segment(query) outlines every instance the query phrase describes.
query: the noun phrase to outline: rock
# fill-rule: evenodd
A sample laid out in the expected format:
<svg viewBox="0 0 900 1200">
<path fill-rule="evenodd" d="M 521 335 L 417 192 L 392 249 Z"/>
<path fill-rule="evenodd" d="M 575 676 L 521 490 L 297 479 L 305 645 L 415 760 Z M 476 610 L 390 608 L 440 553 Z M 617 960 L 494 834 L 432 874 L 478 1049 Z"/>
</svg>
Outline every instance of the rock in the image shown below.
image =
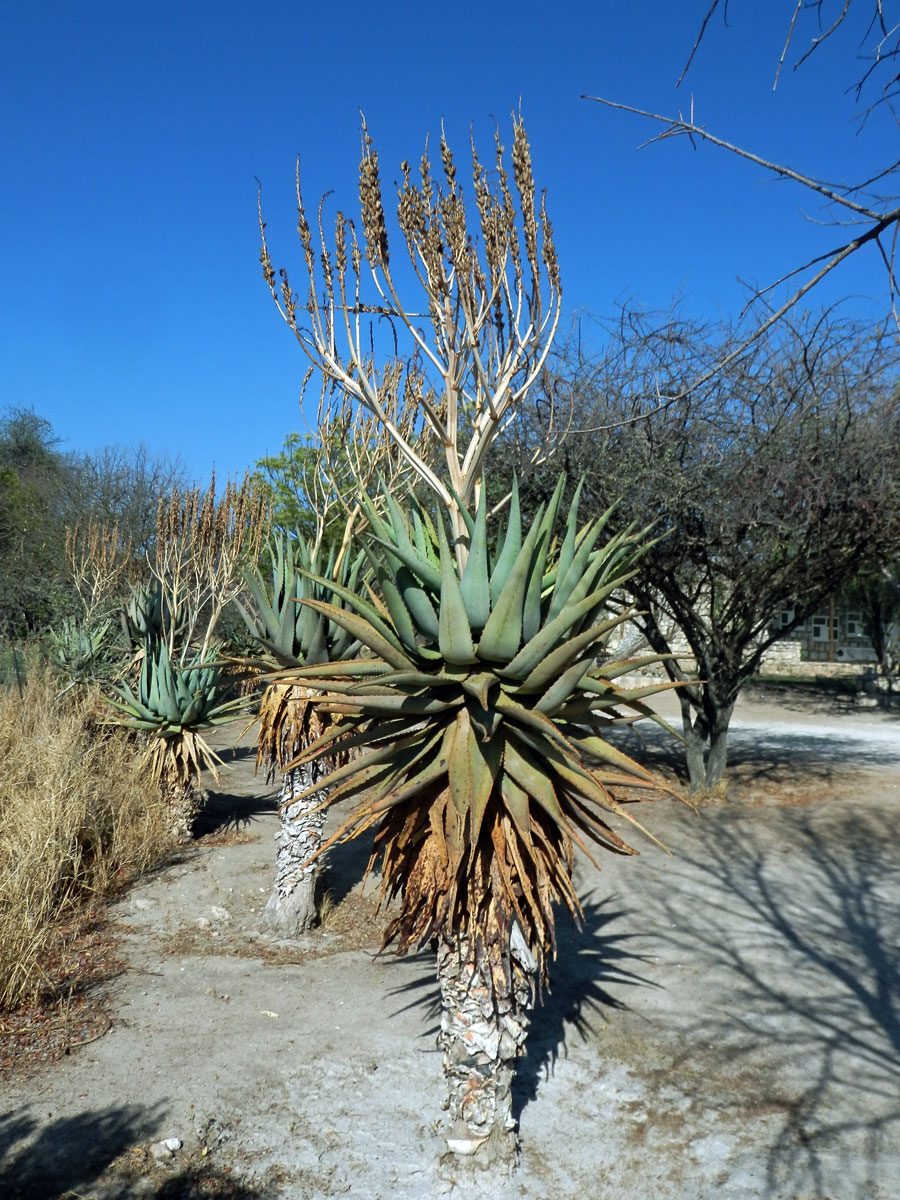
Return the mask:
<svg viewBox="0 0 900 1200">
<path fill-rule="evenodd" d="M 447 1142 L 447 1146 L 454 1154 L 458 1154 L 464 1156 L 470 1156 L 474 1155 L 486 1139 L 484 1138 L 473 1138 L 469 1137 L 461 1138 L 448 1137 Z"/>
<path fill-rule="evenodd" d="M 212 923 L 210 919 L 205 917 L 199 917 L 196 922 L 196 926 L 202 930 L 206 930 L 211 928 Z"/>
<path fill-rule="evenodd" d="M 230 922 L 232 918 L 230 913 L 225 908 L 217 906 L 211 906 L 210 911 L 213 920 L 221 922 Z"/>
<path fill-rule="evenodd" d="M 171 1137 L 150 1145 L 149 1151 L 152 1157 L 157 1161 L 161 1162 L 172 1158 L 176 1151 L 182 1148 L 182 1140 L 176 1137 Z"/>
</svg>

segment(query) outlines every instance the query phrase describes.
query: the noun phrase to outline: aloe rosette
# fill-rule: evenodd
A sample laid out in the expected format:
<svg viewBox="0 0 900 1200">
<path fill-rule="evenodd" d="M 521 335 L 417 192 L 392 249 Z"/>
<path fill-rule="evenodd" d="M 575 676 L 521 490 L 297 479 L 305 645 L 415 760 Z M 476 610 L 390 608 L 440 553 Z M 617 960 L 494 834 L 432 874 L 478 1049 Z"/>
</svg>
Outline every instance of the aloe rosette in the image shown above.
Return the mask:
<svg viewBox="0 0 900 1200">
<path fill-rule="evenodd" d="M 162 637 L 164 628 L 164 603 L 162 585 L 157 579 L 152 582 L 138 586 L 129 585 L 131 594 L 127 602 L 123 605 L 122 614 L 123 625 L 132 643 L 139 646 Z"/>
<path fill-rule="evenodd" d="M 109 617 L 86 626 L 75 619 L 68 617 L 63 619 L 60 629 L 49 631 L 50 658 L 54 666 L 74 679 L 88 676 L 112 657 L 114 652 L 110 644 L 113 622 Z"/>
<path fill-rule="evenodd" d="M 311 702 L 309 688 L 276 680 L 268 684 L 260 702 L 257 759 L 271 779 L 277 770 L 282 775 L 274 886 L 260 920 L 261 928 L 284 937 L 293 936 L 311 927 L 316 917 L 315 894 L 318 864 L 309 862 L 324 841 L 323 782 L 336 756 L 288 768 L 304 747 L 321 734 L 325 726 Z M 262 668 L 319 664 L 357 652 L 360 643 L 342 626 L 302 602 L 324 599 L 332 594 L 314 578 L 324 569 L 324 576 L 352 593 L 358 586 L 365 563 L 364 555 L 345 556 L 339 563 L 335 547 L 323 563 L 321 547 L 312 547 L 305 538 L 277 532 L 270 541 L 265 572 L 258 567 L 246 570 L 247 604 L 238 604 L 246 625 L 263 652 Z"/>
<path fill-rule="evenodd" d="M 615 680 L 654 659 L 616 661 L 608 655 L 610 636 L 632 615 L 611 603 L 639 557 L 647 532 L 631 531 L 603 540 L 608 514 L 578 528 L 578 492 L 558 539 L 554 539 L 564 479 L 524 532 L 515 487 L 503 535 L 491 551 L 483 495 L 474 518 L 467 515 L 468 545 L 460 556 L 450 547 L 442 520 L 414 507 L 407 518 L 387 495 L 385 517 L 369 510 L 371 556 L 379 598 L 328 585 L 343 606 L 311 599 L 304 604 L 342 627 L 373 656 L 298 670 L 294 677 L 322 689 L 321 709 L 336 718 L 358 756 L 331 773 L 329 803 L 362 795 L 354 810 L 327 844 L 377 826 L 374 856 L 381 855 L 383 893 L 401 903 L 384 936 L 399 951 L 434 940 L 444 1005 L 441 1039 L 449 1084 L 450 1150 L 491 1155 L 511 1129 L 509 1088 L 514 1057 L 521 1052 L 536 987 L 555 948 L 553 905 L 561 900 L 577 917 L 581 909 L 572 883 L 573 847 L 634 853 L 609 822 L 612 817 L 638 825 L 621 801 L 623 788 L 629 799 L 668 790 L 662 782 L 604 737 L 610 727 L 653 715 L 644 698 L 671 685 L 621 687 Z M 329 752 L 335 733 L 326 730 L 296 761 L 312 762 Z"/>
<path fill-rule="evenodd" d="M 216 776 L 222 761 L 202 736 L 202 732 L 235 719 L 241 709 L 241 701 L 223 699 L 222 668 L 209 662 L 197 661 L 181 667 L 173 665 L 164 640 L 146 643 L 135 690 L 122 680 L 115 686 L 115 695 L 106 699 L 116 712 L 115 723 L 140 732 L 148 738 L 147 758 L 150 774 L 170 803 L 172 834 L 178 838 L 188 837 L 195 807 L 195 784 L 204 766 Z"/>
<path fill-rule="evenodd" d="M 321 547 L 313 547 L 301 535 L 291 537 L 279 531 L 273 535 L 268 548 L 268 569 L 264 572 L 257 567 L 246 570 L 244 576 L 249 595 L 247 604 L 237 604 L 248 629 L 267 655 L 281 667 L 317 664 L 354 653 L 359 643 L 343 628 L 300 602 L 310 599 L 326 599 L 331 594 L 327 583 L 317 582 L 315 577 L 322 575 L 329 581 L 335 581 L 344 588 L 355 592 L 365 563 L 364 556 L 358 553 L 352 560 L 348 554 L 338 564 L 336 548 L 332 547 L 327 560 L 323 561 Z"/>
</svg>

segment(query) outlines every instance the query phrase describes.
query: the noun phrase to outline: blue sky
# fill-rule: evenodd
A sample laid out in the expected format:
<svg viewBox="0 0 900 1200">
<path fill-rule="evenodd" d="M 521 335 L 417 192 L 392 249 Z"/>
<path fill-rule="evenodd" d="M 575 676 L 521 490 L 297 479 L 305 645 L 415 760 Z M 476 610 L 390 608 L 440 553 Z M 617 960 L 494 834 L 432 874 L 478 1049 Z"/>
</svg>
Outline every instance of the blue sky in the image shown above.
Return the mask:
<svg viewBox="0 0 900 1200">
<path fill-rule="evenodd" d="M 638 119 L 579 99 L 584 92 L 670 113 L 691 103 L 711 132 L 834 182 L 862 177 L 889 156 L 885 112 L 859 135 L 853 122 L 854 30 L 843 31 L 796 74 L 786 70 L 773 94 L 773 76 L 794 0 L 731 0 L 728 28 L 716 17 L 685 85 L 674 88 L 708 0 L 492 5 L 359 4 L 243 3 L 227 0 L 127 5 L 105 1 L 5 0 L 0 15 L 0 356 L 3 384 L 0 406 L 25 406 L 47 418 L 70 451 L 144 442 L 155 452 L 181 456 L 197 479 L 241 472 L 302 425 L 297 395 L 306 363 L 271 302 L 257 263 L 256 178 L 261 181 L 273 258 L 303 284 L 293 214 L 293 165 L 298 154 L 308 204 L 330 188 L 345 211 L 355 206 L 361 108 L 377 143 L 386 185 L 443 122 L 461 157 L 471 124 L 486 157 L 496 116 L 505 135 L 520 101 L 557 240 L 567 309 L 607 314 L 625 297 L 651 308 L 668 307 L 676 294 L 694 315 L 734 315 L 743 301 L 738 277 L 763 284 L 840 239 L 839 231 L 803 219 L 823 216 L 812 197 L 714 149 L 674 141 L 636 150 L 655 131 Z M 848 265 L 819 297 L 825 303 L 849 295 L 858 311 L 884 312 L 884 272 L 873 252 Z"/>
</svg>

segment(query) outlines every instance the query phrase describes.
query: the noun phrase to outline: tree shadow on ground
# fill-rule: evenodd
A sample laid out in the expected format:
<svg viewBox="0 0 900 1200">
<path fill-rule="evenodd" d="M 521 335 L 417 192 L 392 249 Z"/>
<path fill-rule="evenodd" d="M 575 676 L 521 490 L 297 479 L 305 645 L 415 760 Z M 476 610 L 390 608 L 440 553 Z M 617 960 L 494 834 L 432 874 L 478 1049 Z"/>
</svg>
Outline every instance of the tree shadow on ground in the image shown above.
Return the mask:
<svg viewBox="0 0 900 1200">
<path fill-rule="evenodd" d="M 192 836 L 194 840 L 216 834 L 230 834 L 246 832 L 261 815 L 271 813 L 277 809 L 277 794 L 268 789 L 260 794 L 247 795 L 221 791 L 209 791 L 204 802 L 194 818 L 192 826 Z"/>
<path fill-rule="evenodd" d="M 729 732 L 728 755 L 728 775 L 731 780 L 749 783 L 801 781 L 808 785 L 832 783 L 837 777 L 861 770 L 900 767 L 900 740 L 893 746 L 888 738 L 869 741 L 829 729 L 826 735 L 796 729 L 783 731 L 737 725 Z M 683 781 L 687 778 L 682 744 L 658 726 L 645 724 L 638 728 L 608 731 L 609 739 L 650 768 L 670 772 Z"/>
<path fill-rule="evenodd" d="M 232 1174 L 198 1167 L 189 1169 L 167 1179 L 152 1191 L 142 1190 L 141 1195 L 149 1200 L 226 1200 L 275 1200 L 283 1194 L 281 1190 L 270 1185 L 259 1185 L 243 1182 Z M 111 1200 L 128 1200 L 128 1192 Z"/>
<path fill-rule="evenodd" d="M 630 911 L 617 906 L 618 897 L 609 897 L 603 900 L 584 902 L 582 926 L 580 930 L 568 913 L 559 915 L 557 927 L 558 957 L 550 966 L 550 988 L 544 988 L 534 1010 L 526 1044 L 527 1054 L 517 1065 L 513 1091 L 513 1115 L 518 1121 L 527 1104 L 537 1098 L 541 1081 L 549 1077 L 560 1057 L 567 1056 L 567 1039 L 575 1032 L 583 1042 L 597 1033 L 591 1018 L 600 1023 L 613 1012 L 629 1007 L 621 995 L 625 989 L 641 986 L 659 986 L 640 974 L 640 965 L 649 961 L 648 957 L 632 948 L 629 944 L 640 935 L 613 930 L 613 925 L 630 915 Z"/>
<path fill-rule="evenodd" d="M 792 712 L 837 716 L 862 713 L 867 711 L 877 713 L 880 717 L 900 720 L 900 713 L 890 707 L 879 704 L 877 708 L 867 708 L 858 704 L 857 699 L 863 689 L 863 678 L 841 677 L 832 680 L 824 688 L 821 682 L 777 682 L 769 680 L 762 681 L 751 678 L 742 688 L 742 698 L 751 704 L 756 703 L 773 704 Z"/>
<path fill-rule="evenodd" d="M 224 746 L 220 748 L 216 746 L 216 752 L 223 761 L 227 768 L 230 764 L 242 762 L 248 759 L 255 759 L 257 752 L 255 744 L 233 744 Z"/>
<path fill-rule="evenodd" d="M 165 1114 L 161 1107 L 111 1106 L 105 1108 L 42 1122 L 27 1110 L 0 1116 L 0 1179 L 4 1200 L 48 1200 L 91 1184 L 124 1150 L 158 1134 Z"/>
<path fill-rule="evenodd" d="M 617 905 L 616 896 L 600 901 L 589 901 L 583 905 L 583 921 L 580 930 L 568 913 L 559 913 L 557 929 L 558 957 L 551 966 L 551 986 L 543 988 L 533 1011 L 527 1041 L 527 1054 L 517 1062 L 513 1091 L 513 1115 L 518 1122 L 526 1105 L 537 1097 L 541 1081 L 549 1077 L 560 1057 L 567 1056 L 567 1041 L 573 1032 L 585 1041 L 596 1032 L 590 1016 L 601 1022 L 611 1012 L 628 1008 L 621 992 L 634 986 L 659 986 L 641 975 L 639 965 L 650 960 L 628 946 L 638 934 L 615 931 L 612 926 L 630 913 Z M 421 1007 L 430 1025 L 420 1034 L 424 1038 L 436 1037 L 440 1028 L 441 1003 L 433 953 L 426 951 L 392 960 L 402 971 L 413 976 L 388 993 L 407 1002 L 390 1015 Z"/>
<path fill-rule="evenodd" d="M 707 1071 L 685 1075 L 688 1095 L 699 1105 L 716 1107 L 745 1126 L 756 1121 L 769 1132 L 764 1196 L 832 1194 L 842 1179 L 849 1195 L 877 1195 L 886 1178 L 884 1162 L 900 1129 L 900 855 L 887 821 L 845 816 L 824 820 L 807 813 L 780 813 L 786 835 L 775 853 L 746 819 L 702 823 L 657 897 L 666 921 L 660 938 L 692 962 L 705 982 L 702 1006 L 679 1029 L 682 1063 L 709 1062 L 721 1076 Z"/>
</svg>

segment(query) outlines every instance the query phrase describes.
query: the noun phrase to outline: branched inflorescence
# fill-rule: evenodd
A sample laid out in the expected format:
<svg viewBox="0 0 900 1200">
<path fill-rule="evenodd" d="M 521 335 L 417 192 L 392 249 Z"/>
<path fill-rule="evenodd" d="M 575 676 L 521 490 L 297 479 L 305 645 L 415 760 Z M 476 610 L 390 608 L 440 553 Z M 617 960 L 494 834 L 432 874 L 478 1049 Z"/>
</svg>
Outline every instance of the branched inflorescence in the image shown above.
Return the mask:
<svg viewBox="0 0 900 1200">
<path fill-rule="evenodd" d="M 297 175 L 297 227 L 309 283 L 305 303 L 293 291 L 286 271 L 273 269 L 261 215 L 262 271 L 281 314 L 324 379 L 374 419 L 381 434 L 449 509 L 458 562 L 466 561 L 466 529 L 459 505 L 471 506 L 477 499 L 487 449 L 541 372 L 559 319 L 561 285 L 551 226 L 535 188 L 529 144 L 521 118 L 514 118 L 510 174 L 498 131 L 495 140 L 495 169 L 489 174 L 471 141 L 473 206 L 468 204 L 455 160 L 443 131 L 440 138 L 440 172 L 435 175 L 426 145 L 417 173 L 403 161 L 394 217 L 420 297 L 414 306 L 401 299 L 400 277 L 391 265 L 388 225 L 377 150 L 363 121 L 359 189 L 362 247 L 352 220 L 338 210 L 332 242 L 326 236 L 321 204 L 318 215 L 318 256 Z M 393 332 L 395 350 L 386 367 L 377 367 L 372 321 Z"/>
</svg>

